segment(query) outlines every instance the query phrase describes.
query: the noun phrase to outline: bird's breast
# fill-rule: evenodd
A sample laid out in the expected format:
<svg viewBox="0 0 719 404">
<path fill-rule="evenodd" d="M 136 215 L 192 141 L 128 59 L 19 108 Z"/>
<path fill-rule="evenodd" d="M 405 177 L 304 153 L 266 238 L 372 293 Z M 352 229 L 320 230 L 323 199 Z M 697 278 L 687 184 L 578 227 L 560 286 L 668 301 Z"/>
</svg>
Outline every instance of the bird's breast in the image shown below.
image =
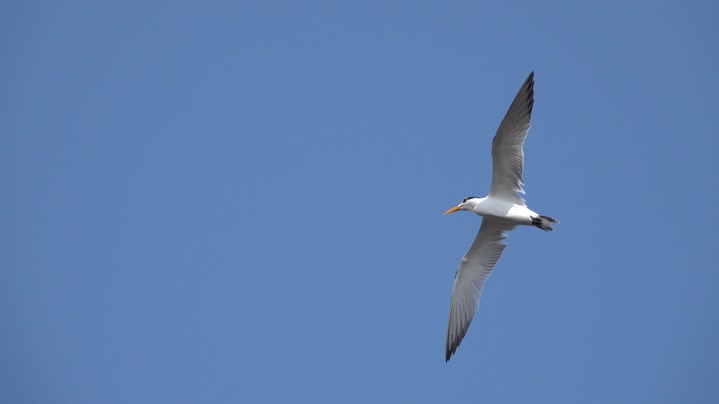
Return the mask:
<svg viewBox="0 0 719 404">
<path fill-rule="evenodd" d="M 525 206 L 502 200 L 488 198 L 479 204 L 472 210 L 476 213 L 484 217 L 506 221 L 518 224 L 527 224 L 531 223 L 531 219 L 533 212 Z"/>
</svg>

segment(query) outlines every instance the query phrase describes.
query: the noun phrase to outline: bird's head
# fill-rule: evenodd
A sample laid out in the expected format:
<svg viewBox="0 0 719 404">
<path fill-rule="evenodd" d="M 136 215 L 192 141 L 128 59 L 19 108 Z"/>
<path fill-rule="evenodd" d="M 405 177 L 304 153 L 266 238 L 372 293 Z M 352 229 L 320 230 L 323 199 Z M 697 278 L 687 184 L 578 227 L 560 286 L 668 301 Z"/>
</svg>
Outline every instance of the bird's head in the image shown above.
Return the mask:
<svg viewBox="0 0 719 404">
<path fill-rule="evenodd" d="M 471 210 L 479 203 L 482 198 L 472 196 L 464 198 L 461 203 L 454 207 L 448 210 L 443 214 L 447 214 L 455 212 L 459 210 Z"/>
</svg>

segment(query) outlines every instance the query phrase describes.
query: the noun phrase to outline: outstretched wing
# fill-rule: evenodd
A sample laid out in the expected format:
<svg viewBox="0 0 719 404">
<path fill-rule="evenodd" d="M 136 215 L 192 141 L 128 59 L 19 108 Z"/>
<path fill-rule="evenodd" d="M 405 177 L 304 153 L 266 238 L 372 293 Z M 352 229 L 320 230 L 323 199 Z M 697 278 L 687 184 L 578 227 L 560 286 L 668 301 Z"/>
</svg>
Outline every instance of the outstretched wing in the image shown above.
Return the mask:
<svg viewBox="0 0 719 404">
<path fill-rule="evenodd" d="M 497 131 L 492 143 L 492 152 L 493 168 L 492 181 L 490 189 L 490 195 L 519 204 L 524 205 L 524 199 L 517 193 L 523 193 L 523 167 L 524 159 L 523 146 L 530 126 L 530 122 L 533 105 L 533 97 L 534 75 L 532 71 L 515 97 Z"/>
<path fill-rule="evenodd" d="M 514 225 L 485 218 L 473 243 L 461 262 L 454 281 L 452 293 L 447 335 L 446 356 L 447 362 L 457 349 L 466 333 L 479 304 L 479 300 L 484 282 L 496 264 L 506 245 L 503 241 L 506 237 L 506 233 L 514 228 Z"/>
</svg>

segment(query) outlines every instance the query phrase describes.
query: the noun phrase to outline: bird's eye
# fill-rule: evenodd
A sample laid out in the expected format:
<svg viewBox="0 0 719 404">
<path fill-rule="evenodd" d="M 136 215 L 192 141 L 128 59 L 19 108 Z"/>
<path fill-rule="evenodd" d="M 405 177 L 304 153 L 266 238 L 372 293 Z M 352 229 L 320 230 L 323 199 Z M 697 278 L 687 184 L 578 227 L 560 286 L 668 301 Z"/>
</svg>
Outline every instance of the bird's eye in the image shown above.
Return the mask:
<svg viewBox="0 0 719 404">
<path fill-rule="evenodd" d="M 462 203 L 466 203 L 468 198 L 464 198 L 462 202 Z"/>
</svg>

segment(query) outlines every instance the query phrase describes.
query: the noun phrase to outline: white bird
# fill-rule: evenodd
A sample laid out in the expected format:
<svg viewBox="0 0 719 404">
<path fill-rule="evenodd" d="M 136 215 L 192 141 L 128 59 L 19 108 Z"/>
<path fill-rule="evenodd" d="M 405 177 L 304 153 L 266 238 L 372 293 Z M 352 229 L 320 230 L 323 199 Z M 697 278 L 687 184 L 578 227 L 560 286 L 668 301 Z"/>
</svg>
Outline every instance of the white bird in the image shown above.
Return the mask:
<svg viewBox="0 0 719 404">
<path fill-rule="evenodd" d="M 509 232 L 518 225 L 532 225 L 546 231 L 553 230 L 552 224 L 559 223 L 556 219 L 538 214 L 527 207 L 525 201 L 518 193 L 523 193 L 523 169 L 524 157 L 523 146 L 529 129 L 533 103 L 534 72 L 531 72 L 515 97 L 497 131 L 492 143 L 493 174 L 489 195 L 485 197 L 467 197 L 461 203 L 445 212 L 447 214 L 460 210 L 473 212 L 483 217 L 480 229 L 473 243 L 462 260 L 455 276 L 452 293 L 446 344 L 446 362 L 455 353 L 467 331 L 478 307 L 483 284 L 495 266 L 506 245 L 503 241 Z"/>
</svg>

